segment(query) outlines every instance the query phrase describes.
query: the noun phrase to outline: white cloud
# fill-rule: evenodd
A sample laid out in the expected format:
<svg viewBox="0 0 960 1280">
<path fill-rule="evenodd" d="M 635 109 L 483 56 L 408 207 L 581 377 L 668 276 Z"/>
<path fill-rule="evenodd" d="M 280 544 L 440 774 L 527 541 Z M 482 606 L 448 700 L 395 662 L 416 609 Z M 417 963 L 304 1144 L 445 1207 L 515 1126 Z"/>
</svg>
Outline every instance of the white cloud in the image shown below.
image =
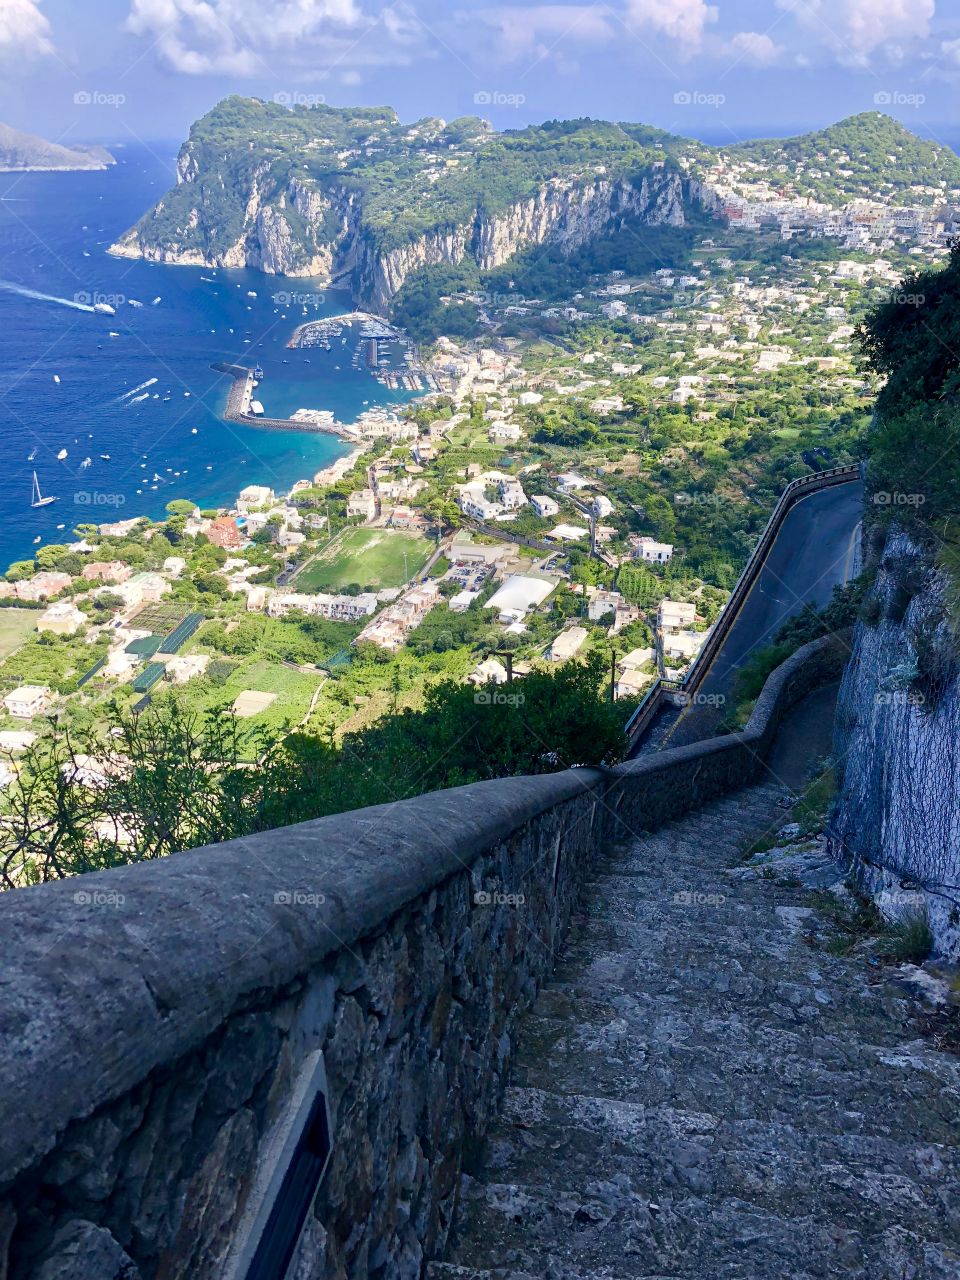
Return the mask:
<svg viewBox="0 0 960 1280">
<path fill-rule="evenodd" d="M 461 19 L 478 18 L 495 32 L 497 56 L 504 61 L 541 60 L 567 39 L 579 45 L 603 45 L 613 40 L 616 33 L 609 14 L 597 5 L 546 5 L 522 5 L 516 8 L 496 7 L 460 15 Z"/>
<path fill-rule="evenodd" d="M 356 34 L 370 24 L 353 0 L 133 0 L 125 28 L 134 34 L 150 38 L 161 60 L 173 69 L 186 74 L 225 74 L 245 76 L 263 72 L 268 67 L 271 52 L 294 50 L 308 41 L 312 47 L 328 45 L 331 50 L 339 48 L 345 33 Z"/>
<path fill-rule="evenodd" d="M 40 0 L 0 0 L 0 54 L 45 55 L 53 52 L 53 46 L 49 37 L 50 29 L 49 21 L 40 11 Z"/>
<path fill-rule="evenodd" d="M 729 42 L 731 52 L 737 55 L 737 60 L 758 66 L 771 66 L 779 60 L 783 50 L 768 34 L 754 32 L 739 32 Z"/>
<path fill-rule="evenodd" d="M 865 66 L 874 54 L 881 53 L 890 60 L 897 61 L 904 56 L 903 44 L 923 40 L 930 35 L 930 24 L 935 14 L 936 0 L 777 0 L 778 8 L 792 14 L 800 25 L 831 51 L 841 63 Z"/>
<path fill-rule="evenodd" d="M 717 21 L 719 11 L 716 5 L 707 4 L 704 0 L 628 0 L 627 13 L 629 24 L 636 29 L 648 29 L 677 43 L 685 53 L 695 52 L 701 47 L 706 28 Z"/>
</svg>

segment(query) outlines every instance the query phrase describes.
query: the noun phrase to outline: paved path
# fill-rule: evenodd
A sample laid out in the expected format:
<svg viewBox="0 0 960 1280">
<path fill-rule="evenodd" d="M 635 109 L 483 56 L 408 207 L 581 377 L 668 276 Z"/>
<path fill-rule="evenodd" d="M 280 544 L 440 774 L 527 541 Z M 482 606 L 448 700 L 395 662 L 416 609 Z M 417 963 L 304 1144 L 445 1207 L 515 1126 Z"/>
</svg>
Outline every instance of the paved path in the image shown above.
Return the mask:
<svg viewBox="0 0 960 1280">
<path fill-rule="evenodd" d="M 849 580 L 856 572 L 856 550 L 863 503 L 863 485 L 857 481 L 818 491 L 798 501 L 790 511 L 756 581 L 698 693 L 708 700 L 692 706 L 660 735 L 660 746 L 679 746 L 711 736 L 726 707 L 710 705 L 715 696 L 731 697 L 739 670 L 756 650 L 773 643 L 781 625 L 807 602 L 819 606 L 829 603 L 834 587 Z"/>
<path fill-rule="evenodd" d="M 612 851 L 599 867 L 554 976 L 521 1026 L 518 1056 L 503 1110 L 463 1185 L 454 1260 L 428 1268 L 431 1280 L 956 1280 L 960 1273 L 959 1062 L 916 1037 L 900 990 L 862 961 L 835 958 L 803 937 L 814 921 L 804 892 L 760 878 L 744 879 L 728 869 L 750 840 L 784 821 L 777 787 L 763 785 L 725 798 L 670 826 Z"/>
</svg>

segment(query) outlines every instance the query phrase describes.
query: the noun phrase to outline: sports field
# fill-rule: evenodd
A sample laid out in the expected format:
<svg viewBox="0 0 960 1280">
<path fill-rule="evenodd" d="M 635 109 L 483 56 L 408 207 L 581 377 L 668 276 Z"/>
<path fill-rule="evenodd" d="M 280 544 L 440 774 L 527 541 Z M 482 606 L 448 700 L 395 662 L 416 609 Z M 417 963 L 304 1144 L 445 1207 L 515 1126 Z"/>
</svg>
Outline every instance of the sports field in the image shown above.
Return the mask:
<svg viewBox="0 0 960 1280">
<path fill-rule="evenodd" d="M 0 611 L 0 662 L 9 655 L 35 630 L 40 611 L 3 607 Z"/>
<path fill-rule="evenodd" d="M 296 590 L 300 592 L 323 591 L 338 591 L 351 584 L 375 590 L 400 586 L 422 569 L 432 551 L 432 544 L 421 535 L 400 530 L 362 527 L 346 530 L 296 578 Z"/>
</svg>

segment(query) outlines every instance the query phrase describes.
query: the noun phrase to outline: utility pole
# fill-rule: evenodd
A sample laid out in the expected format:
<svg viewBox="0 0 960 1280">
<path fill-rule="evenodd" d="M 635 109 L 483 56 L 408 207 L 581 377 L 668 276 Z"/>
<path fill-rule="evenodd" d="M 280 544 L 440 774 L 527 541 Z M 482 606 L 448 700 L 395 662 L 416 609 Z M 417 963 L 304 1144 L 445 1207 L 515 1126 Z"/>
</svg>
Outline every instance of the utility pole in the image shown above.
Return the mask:
<svg viewBox="0 0 960 1280">
<path fill-rule="evenodd" d="M 507 672 L 507 683 L 512 685 L 513 679 L 513 652 L 509 650 L 494 650 L 492 655 L 504 658 Z"/>
</svg>

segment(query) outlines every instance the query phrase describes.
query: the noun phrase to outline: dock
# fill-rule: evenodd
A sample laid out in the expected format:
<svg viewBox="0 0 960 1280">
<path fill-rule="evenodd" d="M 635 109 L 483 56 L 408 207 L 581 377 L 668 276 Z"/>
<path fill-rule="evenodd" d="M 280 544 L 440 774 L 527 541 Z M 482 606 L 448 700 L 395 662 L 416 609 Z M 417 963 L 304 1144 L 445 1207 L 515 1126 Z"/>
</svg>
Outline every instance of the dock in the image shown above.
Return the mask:
<svg viewBox="0 0 960 1280">
<path fill-rule="evenodd" d="M 250 409 L 254 385 L 254 371 L 247 367 L 229 363 L 215 363 L 211 367 L 214 371 L 230 376 L 233 380 L 227 398 L 227 403 L 223 416 L 223 420 L 257 428 L 329 434 L 355 443 L 355 438 L 334 425 L 294 419 L 280 419 L 252 413 Z"/>
</svg>

